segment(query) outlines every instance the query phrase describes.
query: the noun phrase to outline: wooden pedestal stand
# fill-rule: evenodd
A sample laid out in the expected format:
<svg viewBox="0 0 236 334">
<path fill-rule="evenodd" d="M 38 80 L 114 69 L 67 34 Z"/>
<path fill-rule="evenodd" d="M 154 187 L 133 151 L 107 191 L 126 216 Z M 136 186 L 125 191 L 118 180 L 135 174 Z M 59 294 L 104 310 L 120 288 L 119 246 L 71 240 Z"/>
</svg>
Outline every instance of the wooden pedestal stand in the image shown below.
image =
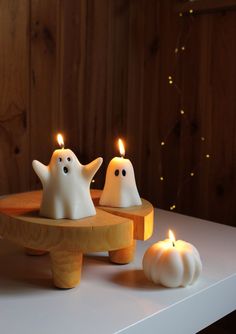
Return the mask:
<svg viewBox="0 0 236 334">
<path fill-rule="evenodd" d="M 70 220 L 66 219 L 56 220 L 39 217 L 38 212 L 41 201 L 42 192 L 38 191 L 18 194 L 5 197 L 0 200 L 0 235 L 4 238 L 12 241 L 24 246 L 29 254 L 36 255 L 40 255 L 46 252 L 50 253 L 53 278 L 55 286 L 61 288 L 72 288 L 79 284 L 80 280 L 83 254 L 90 252 L 108 251 L 111 262 L 122 264 L 129 263 L 133 259 L 135 247 L 135 240 L 145 240 L 152 235 L 153 223 L 153 208 L 151 204 L 144 200 L 142 206 L 127 208 L 129 209 L 117 209 L 97 206 L 101 191 L 96 190 L 91 192 L 96 208 L 97 212 L 96 216 L 86 218 L 78 220 Z"/>
</svg>

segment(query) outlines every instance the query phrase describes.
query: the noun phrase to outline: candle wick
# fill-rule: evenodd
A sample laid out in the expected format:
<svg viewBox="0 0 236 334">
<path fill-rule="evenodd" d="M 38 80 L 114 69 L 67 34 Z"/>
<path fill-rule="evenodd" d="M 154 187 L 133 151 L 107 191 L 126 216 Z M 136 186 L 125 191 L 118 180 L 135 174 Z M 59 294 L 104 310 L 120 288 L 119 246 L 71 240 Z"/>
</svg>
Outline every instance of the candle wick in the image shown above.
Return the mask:
<svg viewBox="0 0 236 334">
<path fill-rule="evenodd" d="M 175 246 L 175 244 L 172 240 L 172 244 L 174 248 Z"/>
</svg>

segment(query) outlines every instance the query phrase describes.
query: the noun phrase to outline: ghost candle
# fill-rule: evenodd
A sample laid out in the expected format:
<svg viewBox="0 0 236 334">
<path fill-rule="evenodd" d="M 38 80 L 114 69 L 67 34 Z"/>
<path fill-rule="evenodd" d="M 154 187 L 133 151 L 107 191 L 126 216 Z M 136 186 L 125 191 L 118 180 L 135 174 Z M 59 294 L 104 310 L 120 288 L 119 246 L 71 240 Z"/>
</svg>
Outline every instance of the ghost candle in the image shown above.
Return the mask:
<svg viewBox="0 0 236 334">
<path fill-rule="evenodd" d="M 100 200 L 99 204 L 103 206 L 120 207 L 127 207 L 140 205 L 142 204 L 137 188 L 135 180 L 134 170 L 132 164 L 130 160 L 124 158 L 125 154 L 125 151 L 123 143 L 119 138 L 118 143 L 121 157 L 114 157 L 110 162 L 107 169 L 106 175 L 105 184 Z"/>
<path fill-rule="evenodd" d="M 197 280 L 202 270 L 202 263 L 197 249 L 191 244 L 181 240 L 176 241 L 173 233 L 169 230 L 169 239 L 164 240 L 154 244 L 145 252 L 143 259 L 143 267 L 144 273 L 149 280 L 157 284 L 161 284 L 167 287 L 175 287 L 191 285 Z"/>
<path fill-rule="evenodd" d="M 63 138 L 59 133 L 57 139 L 61 148 L 54 151 L 48 166 L 47 166 L 36 160 L 32 161 L 33 169 L 40 179 L 43 187 L 43 192 L 40 210 L 40 215 L 46 217 L 54 219 L 60 219 L 64 218 L 73 219 L 79 219 L 81 218 L 95 215 L 96 211 L 91 198 L 90 191 L 90 182 L 102 163 L 103 158 L 98 158 L 87 165 L 82 165 L 79 161 L 74 153 L 69 149 L 65 149 Z"/>
</svg>

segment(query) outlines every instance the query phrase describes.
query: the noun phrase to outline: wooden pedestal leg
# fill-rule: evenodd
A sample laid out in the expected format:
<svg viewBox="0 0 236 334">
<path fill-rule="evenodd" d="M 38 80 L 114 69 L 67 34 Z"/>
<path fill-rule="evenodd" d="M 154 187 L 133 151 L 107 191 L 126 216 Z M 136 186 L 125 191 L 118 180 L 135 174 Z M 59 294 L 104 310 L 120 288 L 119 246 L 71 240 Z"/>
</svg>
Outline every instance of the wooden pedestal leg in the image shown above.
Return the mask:
<svg viewBox="0 0 236 334">
<path fill-rule="evenodd" d="M 130 246 L 126 248 L 121 249 L 112 251 L 109 251 L 109 258 L 112 263 L 121 264 L 126 264 L 132 262 L 134 258 L 136 245 L 136 241 L 134 240 L 133 239 L 133 244 Z"/>
<path fill-rule="evenodd" d="M 80 281 L 82 264 L 83 254 L 80 252 L 60 251 L 51 251 L 50 253 L 52 270 L 54 285 L 59 288 L 72 288 L 79 284 Z"/>
<path fill-rule="evenodd" d="M 43 255 L 48 253 L 47 251 L 39 250 L 37 250 L 25 247 L 25 252 L 27 255 L 38 256 Z"/>
</svg>

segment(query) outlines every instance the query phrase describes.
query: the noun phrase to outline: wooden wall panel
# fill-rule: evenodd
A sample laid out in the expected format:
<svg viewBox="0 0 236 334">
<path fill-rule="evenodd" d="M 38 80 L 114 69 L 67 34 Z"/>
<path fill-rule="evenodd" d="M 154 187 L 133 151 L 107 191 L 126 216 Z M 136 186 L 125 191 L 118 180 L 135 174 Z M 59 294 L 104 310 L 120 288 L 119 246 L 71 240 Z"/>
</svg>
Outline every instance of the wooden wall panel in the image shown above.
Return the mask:
<svg viewBox="0 0 236 334">
<path fill-rule="evenodd" d="M 213 22 L 212 33 L 214 37 L 211 70 L 211 76 L 213 100 L 212 113 L 212 150 L 213 158 L 211 162 L 211 172 L 209 176 L 210 182 L 210 207 L 209 214 L 212 218 L 226 223 L 235 222 L 236 214 L 234 202 L 236 192 L 235 190 L 236 184 L 235 180 L 236 174 L 236 119 L 235 115 L 236 105 L 236 96 L 235 92 L 236 82 L 236 65 L 235 61 L 236 47 L 236 26 L 235 22 L 236 16 L 236 12 L 229 12 L 225 15 L 216 15 Z"/>
<path fill-rule="evenodd" d="M 17 1 L 1 0 L 0 3 L 0 194 L 19 191 L 27 189 L 29 185 L 28 178 L 29 169 L 28 152 L 29 143 L 28 128 L 28 118 L 29 114 L 28 103 L 28 89 L 29 85 L 28 74 L 28 47 L 29 49 L 28 38 L 29 6 L 27 0 Z"/>
<path fill-rule="evenodd" d="M 77 144 L 82 146 L 82 155 L 81 157 L 86 163 L 95 158 L 102 155 L 105 150 L 107 141 L 106 132 L 107 95 L 107 72 L 108 56 L 109 20 L 109 5 L 107 0 L 96 1 L 91 0 L 87 2 L 86 29 L 86 51 L 86 59 L 84 73 L 84 80 L 80 87 L 83 85 L 83 97 L 81 97 L 83 102 L 79 111 L 79 113 L 83 115 L 82 142 Z M 96 177 L 96 184 L 99 184 L 99 178 L 100 172 Z"/>
<path fill-rule="evenodd" d="M 55 140 L 56 134 L 61 128 L 60 88 L 60 16 L 60 1 L 56 0 L 49 0 L 45 1 L 37 0 L 31 0 L 30 4 L 31 10 L 31 22 L 30 29 L 31 33 L 30 46 L 30 60 L 29 64 L 30 70 L 30 160 L 36 159 L 46 164 L 48 163 L 53 149 L 57 146 Z M 40 186 L 39 181 L 31 167 L 31 177 L 30 184 L 32 188 Z"/>
<path fill-rule="evenodd" d="M 83 87 L 86 58 L 86 28 L 87 6 L 86 1 L 61 1 L 61 19 L 60 48 L 60 55 L 61 59 L 60 68 L 60 75 L 61 79 L 60 86 L 60 106 L 62 114 L 61 128 L 65 136 L 66 146 L 74 150 L 77 154 L 81 152 L 81 144 L 83 136 L 83 113 L 82 109 L 84 98 L 84 91 Z"/>
<path fill-rule="evenodd" d="M 87 163 L 99 155 L 103 156 L 106 149 L 107 138 L 106 133 L 107 128 L 106 124 L 107 106 L 107 83 L 108 61 L 109 55 L 107 51 L 110 30 L 109 27 L 109 9 L 110 3 L 106 0 L 100 1 L 63 1 L 61 9 L 62 16 L 61 35 L 61 105 L 63 117 L 62 122 L 62 127 L 68 141 L 68 145 L 75 151 L 82 163 Z M 103 182 L 100 173 L 96 179 L 96 184 L 101 186 Z"/>
<path fill-rule="evenodd" d="M 139 146 L 135 146 L 135 155 L 140 151 L 138 163 L 139 163 L 139 187 L 142 191 L 143 196 L 152 198 L 155 205 L 161 205 L 159 199 L 161 198 L 162 190 L 158 173 L 160 157 L 160 131 L 158 119 L 159 111 L 159 106 L 160 76 L 161 70 L 159 65 L 159 61 L 161 41 L 161 15 L 160 17 L 161 3 L 154 0 L 142 3 L 144 19 L 143 25 L 144 31 L 141 35 L 143 40 L 142 43 L 143 47 L 142 56 L 142 75 L 143 79 L 142 90 L 139 113 L 141 113 L 139 120 L 139 126 L 143 130 L 139 133 L 137 130 L 136 137 L 139 137 Z M 155 190 L 152 184 L 156 185 Z M 146 175 L 151 175 L 147 179 Z"/>
<path fill-rule="evenodd" d="M 232 91 L 236 81 L 234 60 L 235 54 L 235 41 L 234 36 L 236 27 L 235 22 L 236 12 L 228 12 L 220 13 L 197 15 L 193 17 L 191 24 L 192 28 L 191 37 L 186 47 L 186 51 L 179 69 L 181 76 L 181 87 L 184 99 L 186 111 L 191 126 L 182 126 L 181 135 L 182 141 L 180 146 L 182 152 L 179 169 L 182 176 L 179 182 L 184 183 L 185 175 L 195 168 L 195 176 L 191 181 L 191 177 L 182 188 L 181 196 L 177 202 L 178 211 L 224 223 L 234 225 L 236 213 L 233 202 L 235 194 L 235 144 L 235 97 Z M 210 160 L 205 157 L 207 152 L 211 155 Z M 202 135 L 205 139 L 204 143 L 199 139 Z"/>
<path fill-rule="evenodd" d="M 160 82 L 159 87 L 157 116 L 156 121 L 159 132 L 153 135 L 152 140 L 156 143 L 153 149 L 156 155 L 160 152 L 158 162 L 158 170 L 152 169 L 152 174 L 157 174 L 156 181 L 152 183 L 152 191 L 153 195 L 159 186 L 161 191 L 155 200 L 155 204 L 163 208 L 168 209 L 176 202 L 177 191 L 180 184 L 181 172 L 179 168 L 179 162 L 181 158 L 180 153 L 180 133 L 179 112 L 180 106 L 179 99 L 179 95 L 174 86 L 169 84 L 168 77 L 171 76 L 176 83 L 179 79 L 178 62 L 174 53 L 175 48 L 179 37 L 180 29 L 180 24 L 178 21 L 178 17 L 173 11 L 172 5 L 173 1 L 160 1 L 161 6 L 159 14 L 160 26 L 160 51 L 157 59 L 160 70 L 159 78 Z M 165 146 L 160 146 L 161 142 L 165 142 Z M 154 141 L 157 135 L 159 140 Z M 161 176 L 164 180 L 160 181 Z"/>
<path fill-rule="evenodd" d="M 144 160 L 141 155 L 142 153 L 143 145 L 145 145 L 146 140 L 143 136 L 143 129 L 148 124 L 143 124 L 145 117 L 143 110 L 143 100 L 144 78 L 144 54 L 145 50 L 144 41 L 144 36 L 145 16 L 140 14 L 145 12 L 145 1 L 131 1 L 129 11 L 129 32 L 128 74 L 127 97 L 127 115 L 125 121 L 127 124 L 127 138 L 128 150 L 127 154 L 128 156 L 136 167 L 136 177 L 140 187 L 141 180 L 142 166 Z"/>
</svg>

